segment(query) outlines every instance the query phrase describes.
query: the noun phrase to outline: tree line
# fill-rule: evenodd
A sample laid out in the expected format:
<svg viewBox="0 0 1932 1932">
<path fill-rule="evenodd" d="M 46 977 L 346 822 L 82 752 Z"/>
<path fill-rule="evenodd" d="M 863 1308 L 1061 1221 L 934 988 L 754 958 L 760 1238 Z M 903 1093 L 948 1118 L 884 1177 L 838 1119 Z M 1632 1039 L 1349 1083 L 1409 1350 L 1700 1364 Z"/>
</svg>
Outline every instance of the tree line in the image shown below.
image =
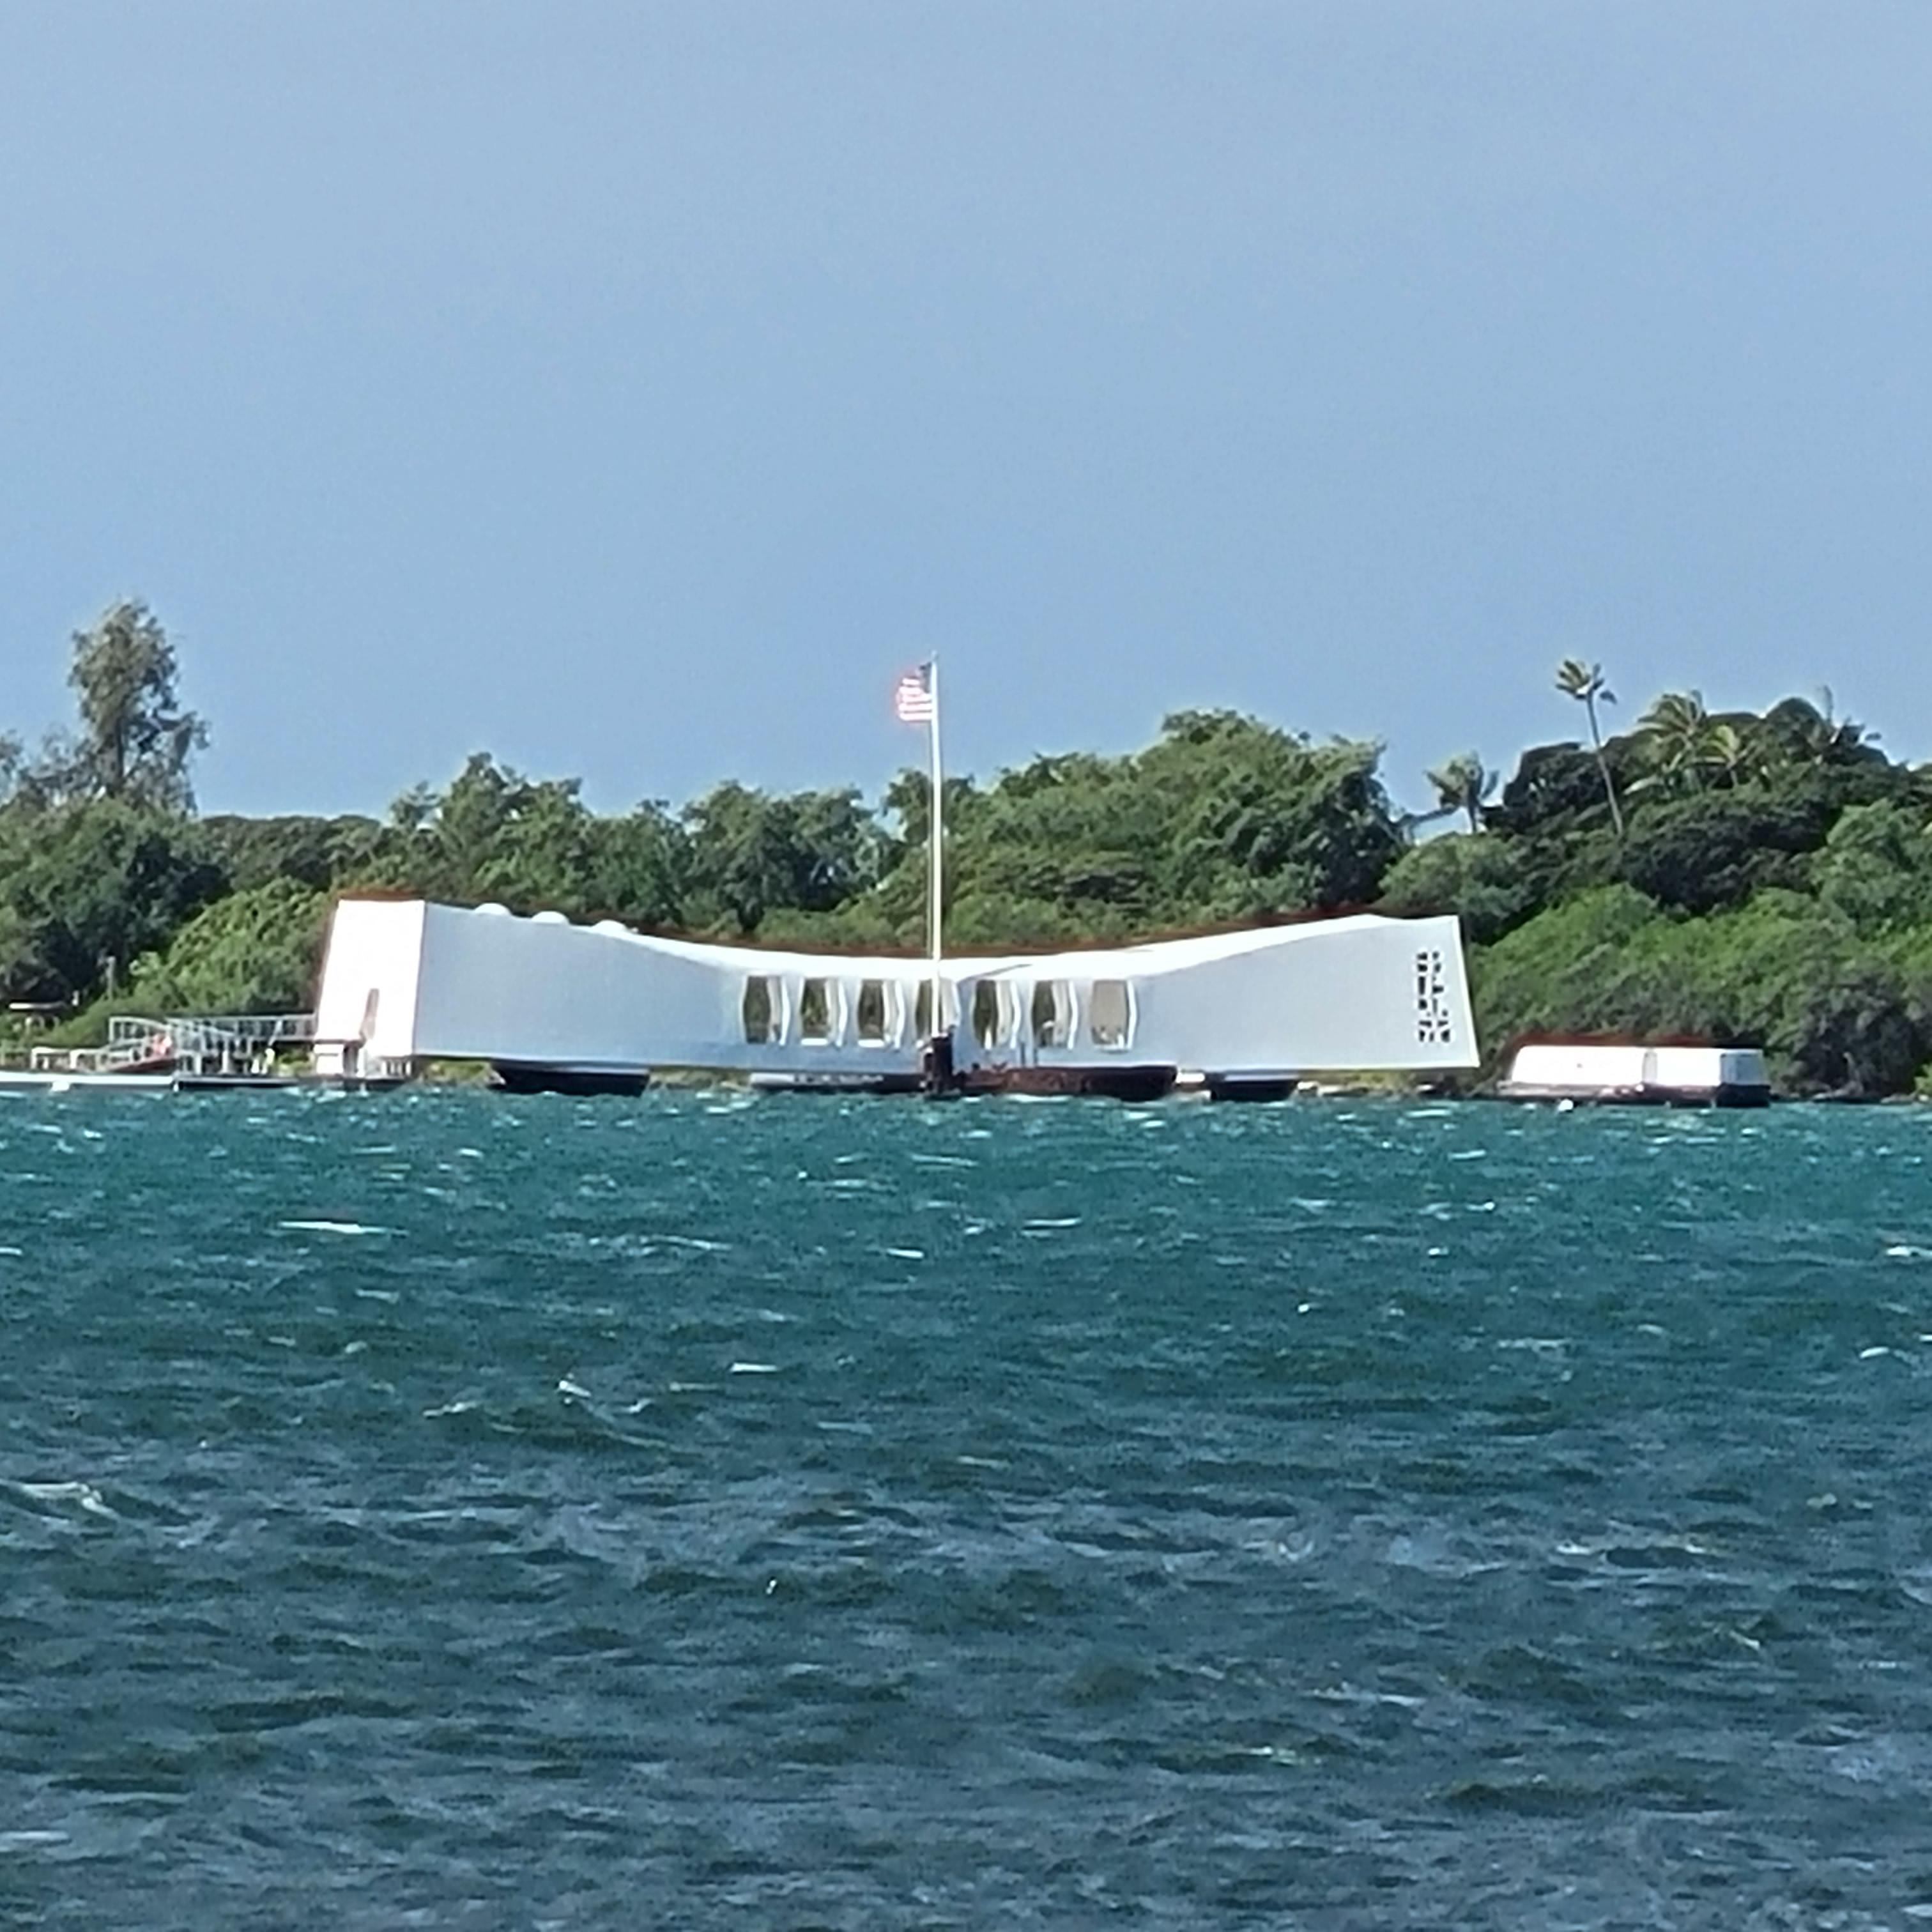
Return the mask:
<svg viewBox="0 0 1932 1932">
<path fill-rule="evenodd" d="M 947 781 L 948 942 L 986 947 L 1114 939 L 1352 907 L 1460 913 L 1470 942 L 1480 1027 L 1492 1053 L 1523 1030 L 1687 1033 L 1764 1044 L 1787 1091 L 1873 1095 L 1912 1090 L 1932 1059 L 1932 774 L 1896 762 L 1829 702 L 1791 698 L 1763 713 L 1711 712 L 1694 691 L 1664 694 L 1621 735 L 1601 729 L 1612 697 L 1600 667 L 1566 661 L 1555 683 L 1584 713 L 1584 734 L 1526 750 L 1507 781 L 1470 752 L 1431 772 L 1438 811 L 1407 817 L 1389 799 L 1374 742 L 1310 738 L 1231 711 L 1180 712 L 1138 752 L 1042 755 L 982 783 Z M 902 772 L 873 804 L 854 788 L 778 794 L 728 782 L 680 808 L 650 799 L 620 814 L 592 812 L 575 779 L 528 777 L 479 752 L 440 790 L 418 785 L 376 817 L 199 815 L 191 778 L 208 728 L 178 698 L 178 666 L 161 625 L 139 603 L 119 603 L 72 641 L 76 723 L 30 752 L 18 737 L 0 737 L 0 997 L 74 1011 L 69 1036 L 99 1029 L 107 1012 L 292 1010 L 309 998 L 327 908 L 335 894 L 370 889 L 621 920 L 634 927 L 777 942 L 916 947 L 922 943 L 929 790 L 922 773 Z"/>
</svg>

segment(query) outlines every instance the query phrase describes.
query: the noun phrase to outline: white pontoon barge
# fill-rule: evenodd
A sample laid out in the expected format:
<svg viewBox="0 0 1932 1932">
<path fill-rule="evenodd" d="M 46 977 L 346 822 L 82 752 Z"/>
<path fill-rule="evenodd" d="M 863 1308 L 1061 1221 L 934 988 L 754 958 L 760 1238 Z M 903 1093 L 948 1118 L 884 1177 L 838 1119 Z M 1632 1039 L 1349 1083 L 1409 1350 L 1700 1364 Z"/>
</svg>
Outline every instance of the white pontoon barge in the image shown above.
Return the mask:
<svg viewBox="0 0 1932 1932">
<path fill-rule="evenodd" d="M 940 959 L 762 950 L 638 934 L 613 921 L 582 926 L 551 912 L 518 917 L 495 905 L 466 909 L 414 900 L 350 897 L 334 910 L 320 981 L 315 1026 L 316 1071 L 350 1080 L 403 1077 L 427 1060 L 487 1062 L 504 1084 L 520 1089 L 637 1090 L 656 1074 L 696 1070 L 735 1076 L 759 1084 L 806 1088 L 1106 1093 L 1139 1098 L 1192 1084 L 1229 1098 L 1279 1094 L 1309 1073 L 1396 1070 L 1425 1075 L 1474 1067 L 1478 1060 L 1458 923 L 1454 917 L 1404 920 L 1362 914 L 1106 949 Z"/>
<path fill-rule="evenodd" d="M 1689 1042 L 1651 1042 L 1586 1039 L 1526 1040 L 1516 1047 L 1497 1093 L 1505 1099 L 1580 1102 L 1742 1106 L 1764 1106 L 1771 1098 L 1770 1082 L 1762 1050 Z"/>
</svg>

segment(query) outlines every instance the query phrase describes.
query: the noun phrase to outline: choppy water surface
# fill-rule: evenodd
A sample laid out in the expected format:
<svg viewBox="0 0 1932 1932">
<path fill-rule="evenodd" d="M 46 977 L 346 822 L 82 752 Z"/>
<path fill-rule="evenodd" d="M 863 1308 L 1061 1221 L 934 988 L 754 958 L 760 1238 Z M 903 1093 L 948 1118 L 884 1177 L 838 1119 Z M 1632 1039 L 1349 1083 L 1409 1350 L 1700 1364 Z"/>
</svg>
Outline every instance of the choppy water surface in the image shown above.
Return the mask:
<svg viewBox="0 0 1932 1932">
<path fill-rule="evenodd" d="M 1318 1102 L 1260 1108 L 661 1098 L 583 1103 L 430 1093 L 346 1101 L 285 1096 L 0 1100 L 0 1909 L 37 1924 L 1310 1924 L 1908 1926 L 1932 1912 L 1932 1112 L 1785 1109 L 1752 1118 Z"/>
</svg>

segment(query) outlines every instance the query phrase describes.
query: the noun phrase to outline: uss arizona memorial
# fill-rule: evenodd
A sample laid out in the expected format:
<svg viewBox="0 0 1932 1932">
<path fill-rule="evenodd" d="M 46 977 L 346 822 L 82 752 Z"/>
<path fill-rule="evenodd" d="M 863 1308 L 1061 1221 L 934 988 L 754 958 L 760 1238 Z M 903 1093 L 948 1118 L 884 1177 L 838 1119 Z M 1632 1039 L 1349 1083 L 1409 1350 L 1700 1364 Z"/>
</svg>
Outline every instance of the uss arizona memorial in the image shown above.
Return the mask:
<svg viewBox="0 0 1932 1932">
<path fill-rule="evenodd" d="M 1300 1076 L 1328 1070 L 1447 1071 L 1478 1064 L 1457 920 L 1360 914 L 1102 949 L 934 959 L 778 951 L 639 934 L 614 922 L 579 926 L 554 913 L 519 917 L 497 906 L 463 908 L 417 900 L 345 898 L 334 910 L 315 1013 L 317 1072 L 355 1080 L 398 1077 L 430 1059 L 484 1061 L 510 1087 L 578 1090 L 636 1087 L 668 1070 L 714 1070 L 779 1087 L 1159 1094 L 1182 1084 L 1232 1097 L 1277 1094 Z"/>
<path fill-rule="evenodd" d="M 891 1090 L 1090 1092 L 1150 1097 L 1185 1083 L 1231 1096 L 1274 1094 L 1317 1069 L 1442 1070 L 1478 1064 L 1458 923 L 1453 917 L 1404 922 L 1370 914 L 1099 950 L 946 958 L 942 938 L 945 845 L 938 664 L 935 658 L 901 676 L 893 699 L 900 721 L 926 728 L 930 753 L 926 958 L 856 956 L 738 947 L 638 933 L 612 920 L 581 926 L 552 911 L 520 918 L 494 904 L 468 910 L 417 900 L 344 899 L 332 914 L 316 1012 L 316 1070 L 353 1081 L 391 1077 L 427 1060 L 484 1060 L 513 1088 L 634 1088 L 672 1070 L 734 1073 L 766 1085 Z"/>
</svg>

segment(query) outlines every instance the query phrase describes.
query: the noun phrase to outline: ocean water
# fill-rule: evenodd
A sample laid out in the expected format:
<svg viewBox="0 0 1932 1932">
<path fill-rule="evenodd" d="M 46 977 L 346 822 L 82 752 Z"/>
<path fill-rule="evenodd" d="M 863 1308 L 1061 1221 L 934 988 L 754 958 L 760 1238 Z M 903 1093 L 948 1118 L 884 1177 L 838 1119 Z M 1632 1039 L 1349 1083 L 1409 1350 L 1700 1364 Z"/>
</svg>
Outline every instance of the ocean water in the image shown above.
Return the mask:
<svg viewBox="0 0 1932 1932">
<path fill-rule="evenodd" d="M 0 1918 L 47 1925 L 1910 1927 L 1932 1910 L 1932 1111 L 1785 1108 L 1747 1116 L 1329 1102 L 1256 1108 L 666 1096 L 583 1102 L 426 1091 L 367 1099 L 278 1095 L 0 1100 Z"/>
</svg>

